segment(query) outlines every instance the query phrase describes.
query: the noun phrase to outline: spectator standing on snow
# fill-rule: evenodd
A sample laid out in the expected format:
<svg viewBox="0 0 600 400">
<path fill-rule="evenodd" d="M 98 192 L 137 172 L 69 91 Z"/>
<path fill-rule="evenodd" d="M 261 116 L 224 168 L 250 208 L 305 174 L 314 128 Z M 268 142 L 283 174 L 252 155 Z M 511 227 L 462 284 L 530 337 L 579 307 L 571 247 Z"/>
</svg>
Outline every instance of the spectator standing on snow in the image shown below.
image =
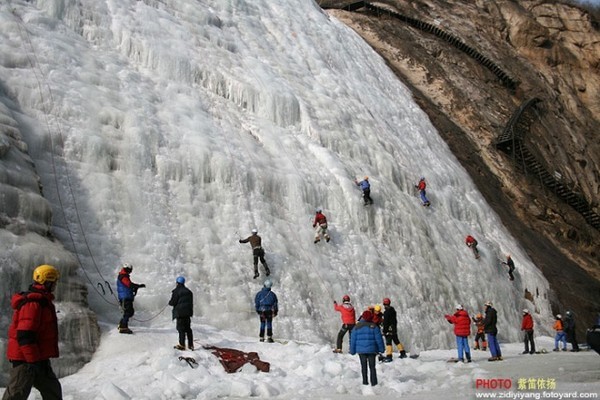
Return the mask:
<svg viewBox="0 0 600 400">
<path fill-rule="evenodd" d="M 350 354 L 354 355 L 358 353 L 360 359 L 363 385 L 368 385 L 370 380 L 371 387 L 378 385 L 376 366 L 376 355 L 384 351 L 384 345 L 380 329 L 376 324 L 372 322 L 372 314 L 368 309 L 361 314 L 361 320 L 357 323 L 353 333 L 350 339 Z"/>
<path fill-rule="evenodd" d="M 193 333 L 191 327 L 191 318 L 193 315 L 193 293 L 185 285 L 186 279 L 182 276 L 176 277 L 176 287 L 173 289 L 171 298 L 168 304 L 173 307 L 172 314 L 172 318 L 176 320 L 176 327 L 179 337 L 179 341 L 175 348 L 179 350 L 185 350 L 185 340 L 187 339 L 189 350 L 194 350 Z"/>
<path fill-rule="evenodd" d="M 8 331 L 7 356 L 12 366 L 10 370 L 8 383 L 2 400 L 24 400 L 28 398 L 32 388 L 35 387 L 41 394 L 43 399 L 62 400 L 62 387 L 51 366 L 50 359 L 59 357 L 58 332 L 57 314 L 53 303 L 54 297 L 53 293 L 56 287 L 59 276 L 58 270 L 50 265 L 40 265 L 33 271 L 33 282 L 30 286 L 28 291 L 15 294 L 10 301 L 13 311 L 12 321 Z"/>
<path fill-rule="evenodd" d="M 350 339 L 352 334 L 351 331 L 355 327 L 356 321 L 356 315 L 354 307 L 351 303 L 349 295 L 344 295 L 342 304 L 340 306 L 334 299 L 334 309 L 341 313 L 342 325 L 337 337 L 336 346 L 334 353 L 342 353 L 342 345 L 344 336 L 348 332 Z"/>
<path fill-rule="evenodd" d="M 522 354 L 535 354 L 534 329 L 534 322 L 532 317 L 530 314 L 528 309 L 523 309 L 523 316 L 522 320 L 521 329 L 524 333 L 524 350 Z"/>
<path fill-rule="evenodd" d="M 471 320 L 469 315 L 462 305 L 456 305 L 456 312 L 452 315 L 445 315 L 446 320 L 450 323 L 454 325 L 454 333 L 456 337 L 458 356 L 457 361 L 464 362 L 466 357 L 467 362 L 471 362 L 471 356 L 468 341 L 468 337 L 470 334 L 470 330 Z"/>
<path fill-rule="evenodd" d="M 484 304 L 485 310 L 484 327 L 484 331 L 487 336 L 488 346 L 491 353 L 491 357 L 487 361 L 499 361 L 503 360 L 501 350 L 497 338 L 498 329 L 497 328 L 497 311 L 493 308 L 492 303 L 489 301 Z"/>
</svg>

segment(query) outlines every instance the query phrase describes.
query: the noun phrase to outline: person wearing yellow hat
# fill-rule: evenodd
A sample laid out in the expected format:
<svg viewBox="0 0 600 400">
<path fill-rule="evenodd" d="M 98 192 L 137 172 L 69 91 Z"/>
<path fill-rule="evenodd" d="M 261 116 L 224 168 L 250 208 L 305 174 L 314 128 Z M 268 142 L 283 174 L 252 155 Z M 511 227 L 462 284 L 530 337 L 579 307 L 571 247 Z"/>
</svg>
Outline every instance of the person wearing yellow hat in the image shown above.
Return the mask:
<svg viewBox="0 0 600 400">
<path fill-rule="evenodd" d="M 9 376 L 9 380 L 3 398 L 4 400 L 15 399 L 27 399 L 33 386 L 39 391 L 44 399 L 62 399 L 62 390 L 60 382 L 52 370 L 50 359 L 59 357 L 57 313 L 53 303 L 54 297 L 53 293 L 60 275 L 58 270 L 53 266 L 44 264 L 37 267 L 33 272 L 33 281 L 28 291 L 15 294 L 11 300 L 11 305 L 14 311 L 8 333 L 7 356 L 12 365 Z"/>
</svg>

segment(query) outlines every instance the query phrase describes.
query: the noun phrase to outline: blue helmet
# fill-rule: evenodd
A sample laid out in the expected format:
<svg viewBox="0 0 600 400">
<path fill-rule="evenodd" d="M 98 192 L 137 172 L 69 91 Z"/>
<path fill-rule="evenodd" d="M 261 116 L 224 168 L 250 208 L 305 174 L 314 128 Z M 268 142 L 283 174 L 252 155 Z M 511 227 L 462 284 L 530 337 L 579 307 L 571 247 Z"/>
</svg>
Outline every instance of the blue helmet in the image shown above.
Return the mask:
<svg viewBox="0 0 600 400">
<path fill-rule="evenodd" d="M 272 283 L 271 278 L 270 280 L 269 278 L 265 280 L 264 285 L 265 288 L 270 288 L 272 287 Z"/>
<path fill-rule="evenodd" d="M 181 284 L 185 284 L 185 278 L 182 276 L 180 276 L 176 278 L 176 283 Z"/>
</svg>

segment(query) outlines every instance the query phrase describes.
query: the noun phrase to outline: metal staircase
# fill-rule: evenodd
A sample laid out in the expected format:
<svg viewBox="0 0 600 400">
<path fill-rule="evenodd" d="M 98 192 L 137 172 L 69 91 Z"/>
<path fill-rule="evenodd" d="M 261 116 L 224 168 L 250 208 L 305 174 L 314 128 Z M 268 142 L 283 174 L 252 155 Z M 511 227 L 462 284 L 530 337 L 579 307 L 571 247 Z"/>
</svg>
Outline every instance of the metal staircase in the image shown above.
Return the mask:
<svg viewBox="0 0 600 400">
<path fill-rule="evenodd" d="M 600 216 L 594 212 L 589 204 L 581 194 L 575 192 L 563 182 L 559 174 L 551 174 L 546 169 L 537 159 L 527 147 L 523 141 L 524 135 L 529 131 L 529 127 L 533 120 L 531 112 L 541 100 L 537 98 L 533 98 L 524 102 L 513 114 L 510 119 L 505 128 L 496 139 L 495 144 L 496 148 L 510 155 L 520 170 L 527 175 L 532 175 L 539 179 L 542 184 L 549 189 L 584 217 L 587 223 L 596 229 L 600 231 Z"/>
</svg>

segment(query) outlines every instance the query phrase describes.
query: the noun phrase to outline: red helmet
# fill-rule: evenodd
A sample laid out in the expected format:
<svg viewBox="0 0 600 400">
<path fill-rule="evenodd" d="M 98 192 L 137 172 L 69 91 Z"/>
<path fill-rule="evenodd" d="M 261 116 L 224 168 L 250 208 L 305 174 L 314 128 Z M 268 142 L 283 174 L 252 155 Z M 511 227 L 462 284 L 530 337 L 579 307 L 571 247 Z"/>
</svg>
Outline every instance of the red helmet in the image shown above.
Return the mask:
<svg viewBox="0 0 600 400">
<path fill-rule="evenodd" d="M 343 301 L 345 302 L 349 302 L 350 300 L 350 296 L 348 295 L 344 295 L 343 297 Z"/>
<path fill-rule="evenodd" d="M 391 303 L 390 299 L 388 298 L 384 298 L 383 301 L 383 305 L 390 305 Z"/>
</svg>

